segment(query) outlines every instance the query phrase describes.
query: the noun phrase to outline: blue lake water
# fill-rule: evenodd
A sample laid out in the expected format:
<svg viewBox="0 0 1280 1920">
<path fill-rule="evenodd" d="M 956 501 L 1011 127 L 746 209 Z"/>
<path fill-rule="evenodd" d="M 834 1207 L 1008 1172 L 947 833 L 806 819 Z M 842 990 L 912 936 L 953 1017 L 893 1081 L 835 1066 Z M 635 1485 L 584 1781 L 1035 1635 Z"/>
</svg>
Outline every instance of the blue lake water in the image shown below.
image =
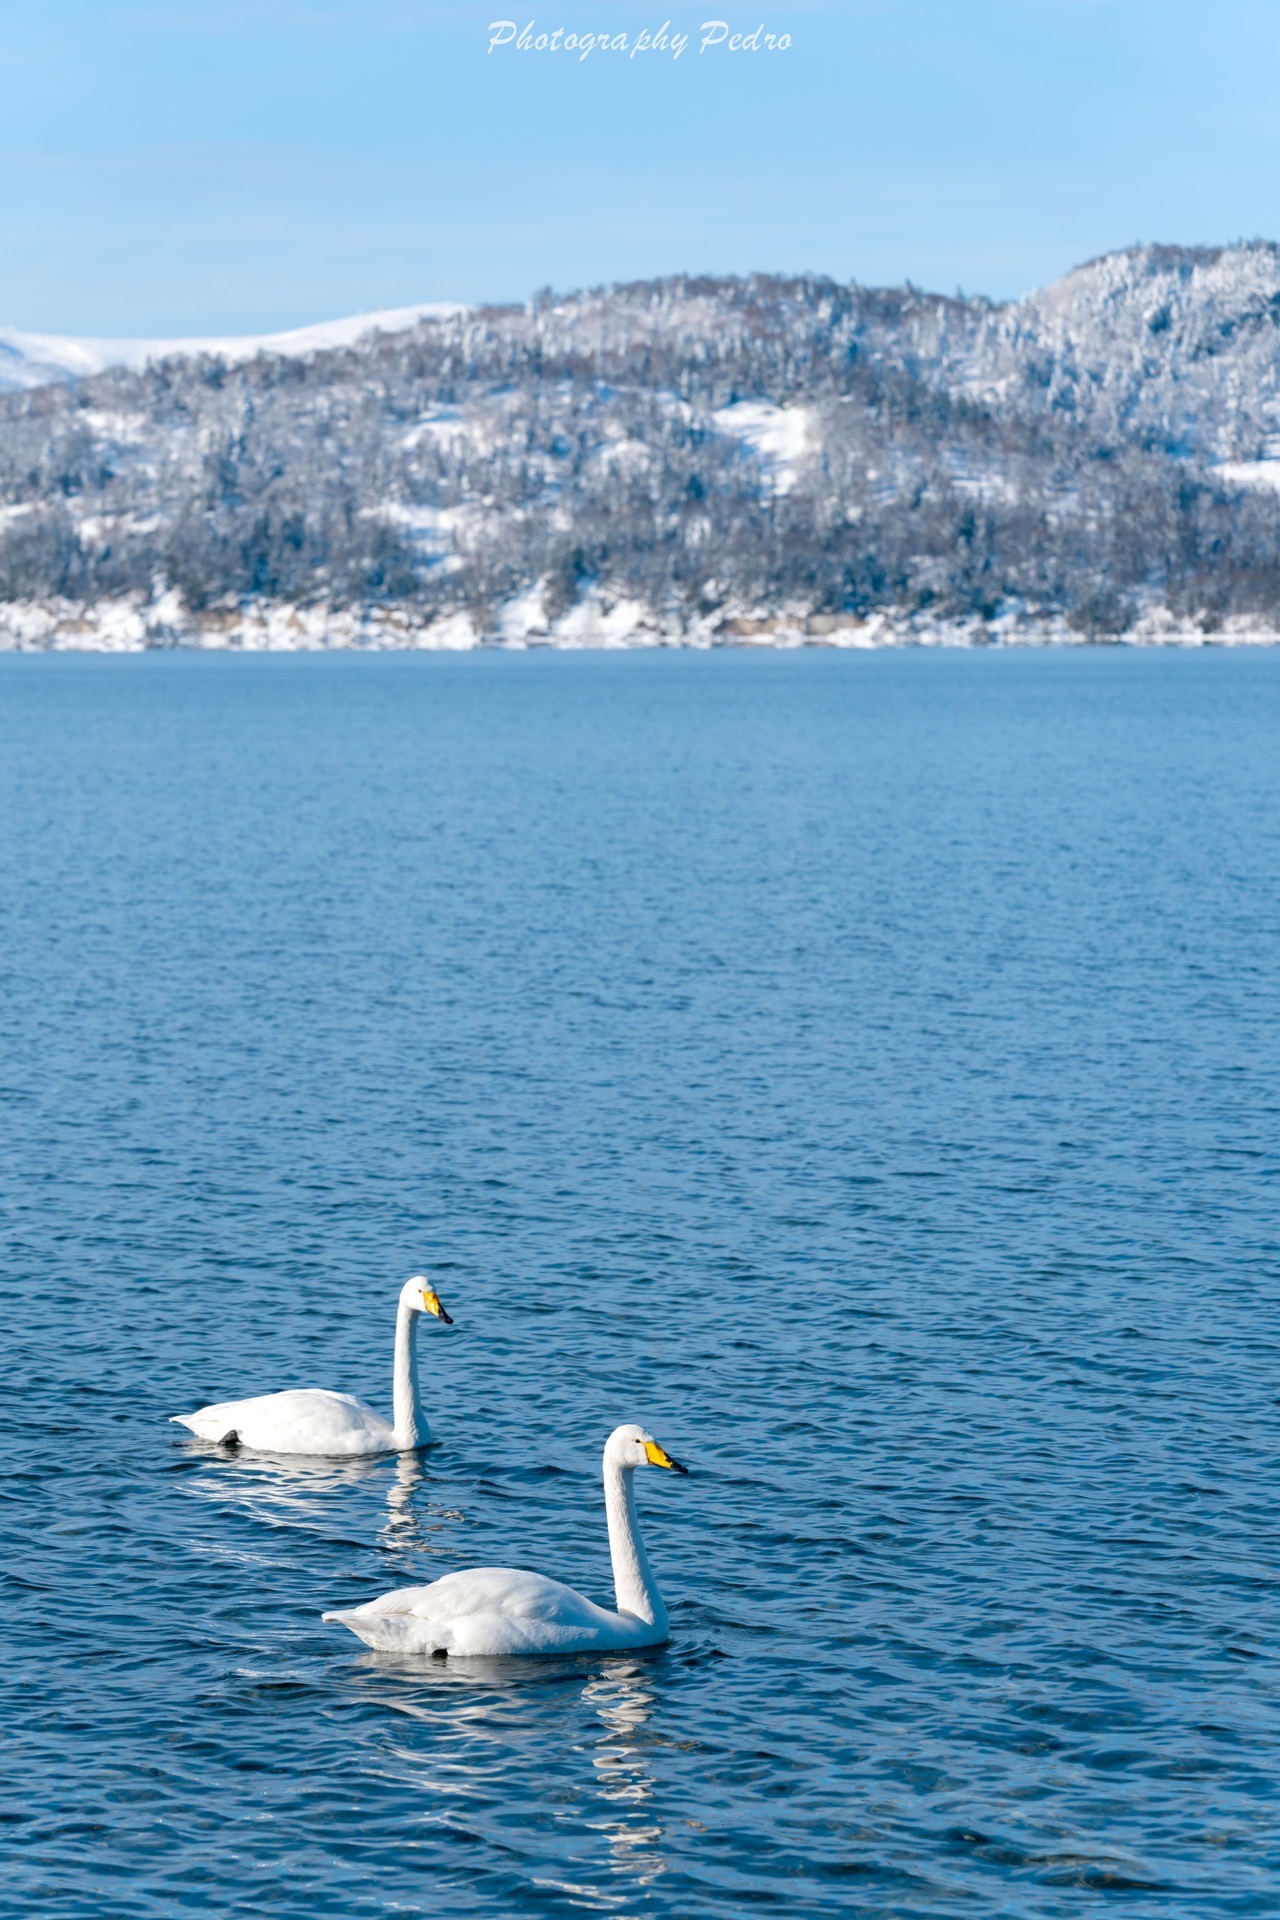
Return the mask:
<svg viewBox="0 0 1280 1920">
<path fill-rule="evenodd" d="M 727 1915 L 1274 1915 L 1280 1892 L 1280 655 L 1078 652 L 0 660 L 0 1280 L 4 1301 L 4 1910 L 40 1916 Z M 694 1473 L 641 1476 L 638 1504 L 674 1632 L 654 1655 L 442 1668 L 372 1656 L 319 1613 L 466 1564 L 528 1564 L 611 1599 L 598 1466 L 603 1436 L 622 1418 L 642 1419 Z M 354 1391 L 388 1413 L 395 1296 L 415 1268 L 431 1272 L 457 1325 L 423 1327 L 423 1373 L 438 1444 L 417 1458 L 343 1466 L 218 1455 L 165 1421 L 204 1400 L 309 1383 Z"/>
</svg>

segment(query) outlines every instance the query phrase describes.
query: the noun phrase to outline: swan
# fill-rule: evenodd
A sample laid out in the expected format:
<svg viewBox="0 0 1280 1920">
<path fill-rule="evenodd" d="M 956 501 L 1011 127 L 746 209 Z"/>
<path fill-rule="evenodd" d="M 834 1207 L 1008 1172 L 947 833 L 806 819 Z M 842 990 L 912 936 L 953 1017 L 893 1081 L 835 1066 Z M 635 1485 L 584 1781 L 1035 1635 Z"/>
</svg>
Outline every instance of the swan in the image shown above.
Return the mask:
<svg viewBox="0 0 1280 1920">
<path fill-rule="evenodd" d="M 430 1654 L 436 1658 L 560 1654 L 628 1650 L 660 1645 L 669 1638 L 668 1616 L 637 1529 L 633 1483 L 634 1469 L 649 1464 L 681 1474 L 688 1473 L 644 1428 L 626 1423 L 612 1432 L 604 1448 L 603 1473 L 607 1520 L 618 1611 L 608 1611 L 568 1586 L 538 1573 L 504 1568 L 481 1568 L 451 1573 L 428 1585 L 392 1590 L 354 1609 L 325 1612 L 323 1620 L 346 1626 L 372 1649 L 407 1654 Z"/>
<path fill-rule="evenodd" d="M 415 1338 L 419 1314 L 429 1313 L 449 1325 L 453 1322 L 427 1278 L 417 1275 L 406 1282 L 400 1293 L 395 1335 L 393 1419 L 391 1424 L 352 1396 L 317 1388 L 298 1389 L 206 1406 L 190 1414 L 171 1417 L 201 1439 L 277 1453 L 335 1456 L 372 1456 L 413 1449 L 430 1442 L 430 1428 L 421 1406 L 416 1369 Z"/>
</svg>

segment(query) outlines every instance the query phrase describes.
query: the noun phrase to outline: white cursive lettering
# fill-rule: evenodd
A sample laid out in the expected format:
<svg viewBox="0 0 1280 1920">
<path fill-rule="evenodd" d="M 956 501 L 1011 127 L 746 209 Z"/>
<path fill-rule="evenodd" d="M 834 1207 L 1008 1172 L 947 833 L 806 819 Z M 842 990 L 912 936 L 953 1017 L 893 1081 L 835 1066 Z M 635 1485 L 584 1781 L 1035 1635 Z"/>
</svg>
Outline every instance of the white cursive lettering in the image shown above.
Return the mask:
<svg viewBox="0 0 1280 1920">
<path fill-rule="evenodd" d="M 630 60 L 642 54 L 665 55 L 678 61 L 690 44 L 689 32 L 673 32 L 669 17 L 656 29 L 640 28 L 633 36 L 625 31 L 569 32 L 561 25 L 550 31 L 538 30 L 536 20 L 528 19 L 522 27 L 516 20 L 500 19 L 488 23 L 488 53 L 511 45 L 520 52 L 573 53 L 581 63 L 594 51 L 622 53 Z M 731 31 L 727 20 L 708 20 L 701 23 L 700 53 L 723 45 L 729 53 L 786 51 L 792 44 L 791 34 L 767 32 L 762 21 L 752 32 Z"/>
</svg>

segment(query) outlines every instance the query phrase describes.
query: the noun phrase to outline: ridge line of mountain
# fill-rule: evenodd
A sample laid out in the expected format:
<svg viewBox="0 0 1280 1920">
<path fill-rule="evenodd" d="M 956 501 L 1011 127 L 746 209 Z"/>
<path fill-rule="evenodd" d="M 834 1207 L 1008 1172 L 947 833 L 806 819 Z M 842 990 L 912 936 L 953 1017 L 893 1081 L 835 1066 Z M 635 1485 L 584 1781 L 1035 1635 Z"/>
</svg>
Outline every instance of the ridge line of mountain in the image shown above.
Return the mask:
<svg viewBox="0 0 1280 1920">
<path fill-rule="evenodd" d="M 136 360 L 0 393 L 0 645 L 322 644 L 325 632 L 354 644 L 865 644 L 924 639 L 1273 637 L 1280 628 L 1280 245 L 1260 240 L 1229 247 L 1137 247 L 1102 256 L 1016 303 L 842 284 L 817 276 L 669 277 L 503 306 L 400 309 L 276 336 L 198 343 L 219 351 L 155 357 L 156 342 L 133 343 Z"/>
</svg>

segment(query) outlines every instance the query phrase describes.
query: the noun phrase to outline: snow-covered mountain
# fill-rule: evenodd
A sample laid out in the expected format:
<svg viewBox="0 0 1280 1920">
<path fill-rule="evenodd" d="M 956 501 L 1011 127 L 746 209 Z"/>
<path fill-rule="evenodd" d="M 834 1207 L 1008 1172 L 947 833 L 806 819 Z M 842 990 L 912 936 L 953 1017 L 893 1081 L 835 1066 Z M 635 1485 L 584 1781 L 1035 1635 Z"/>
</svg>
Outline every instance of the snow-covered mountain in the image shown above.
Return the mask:
<svg viewBox="0 0 1280 1920">
<path fill-rule="evenodd" d="M 114 368 L 142 369 L 165 359 L 213 357 L 232 366 L 262 354 L 305 357 L 321 351 L 354 345 L 374 334 L 404 332 L 425 319 L 449 317 L 466 310 L 456 303 L 430 303 L 402 308 L 383 310 L 264 335 L 141 339 L 119 339 L 49 335 L 0 328 L 0 392 L 27 389 L 56 382 L 84 379 Z"/>
<path fill-rule="evenodd" d="M 888 353 L 922 379 L 985 404 L 1088 414 L 1105 405 L 1138 433 L 1234 458 L 1265 457 L 1269 441 L 1280 441 L 1280 245 L 1256 242 L 1225 248 L 1142 247 L 1104 256 L 1016 302 L 965 300 L 901 289 L 836 288 L 815 329 L 810 298 L 788 302 L 785 289 L 799 285 L 807 295 L 822 282 L 773 282 L 769 328 L 809 357 L 816 347 Z M 211 357 L 235 366 L 260 354 L 305 357 L 434 322 L 454 322 L 475 311 L 457 303 L 430 303 L 348 317 L 273 334 L 198 338 L 123 339 L 81 338 L 0 329 L 0 392 L 83 379 L 114 368 L 141 369 L 165 359 Z M 558 353 L 617 355 L 665 339 L 714 348 L 727 323 L 733 335 L 760 324 L 758 305 L 733 295 L 771 284 L 762 279 L 735 283 L 687 279 L 622 287 L 524 308 L 488 310 L 489 322 L 538 337 Z"/>
<path fill-rule="evenodd" d="M 1128 435 L 1168 449 L 1224 459 L 1264 459 L 1280 439 L 1280 248 L 1271 242 L 1216 249 L 1141 248 L 1100 258 L 1000 313 L 994 339 L 985 344 L 982 372 L 993 395 L 1034 392 L 1042 405 L 1116 417 Z"/>
<path fill-rule="evenodd" d="M 870 643 L 887 637 L 1276 636 L 1280 620 L 1280 247 L 1262 242 L 1222 249 L 1134 248 L 1090 263 L 1043 291 L 1006 304 L 802 278 L 672 278 L 497 308 L 415 307 L 255 339 L 109 342 L 0 335 L 9 393 L 0 395 L 0 633 L 21 644 L 613 643 L 664 640 Z"/>
</svg>

